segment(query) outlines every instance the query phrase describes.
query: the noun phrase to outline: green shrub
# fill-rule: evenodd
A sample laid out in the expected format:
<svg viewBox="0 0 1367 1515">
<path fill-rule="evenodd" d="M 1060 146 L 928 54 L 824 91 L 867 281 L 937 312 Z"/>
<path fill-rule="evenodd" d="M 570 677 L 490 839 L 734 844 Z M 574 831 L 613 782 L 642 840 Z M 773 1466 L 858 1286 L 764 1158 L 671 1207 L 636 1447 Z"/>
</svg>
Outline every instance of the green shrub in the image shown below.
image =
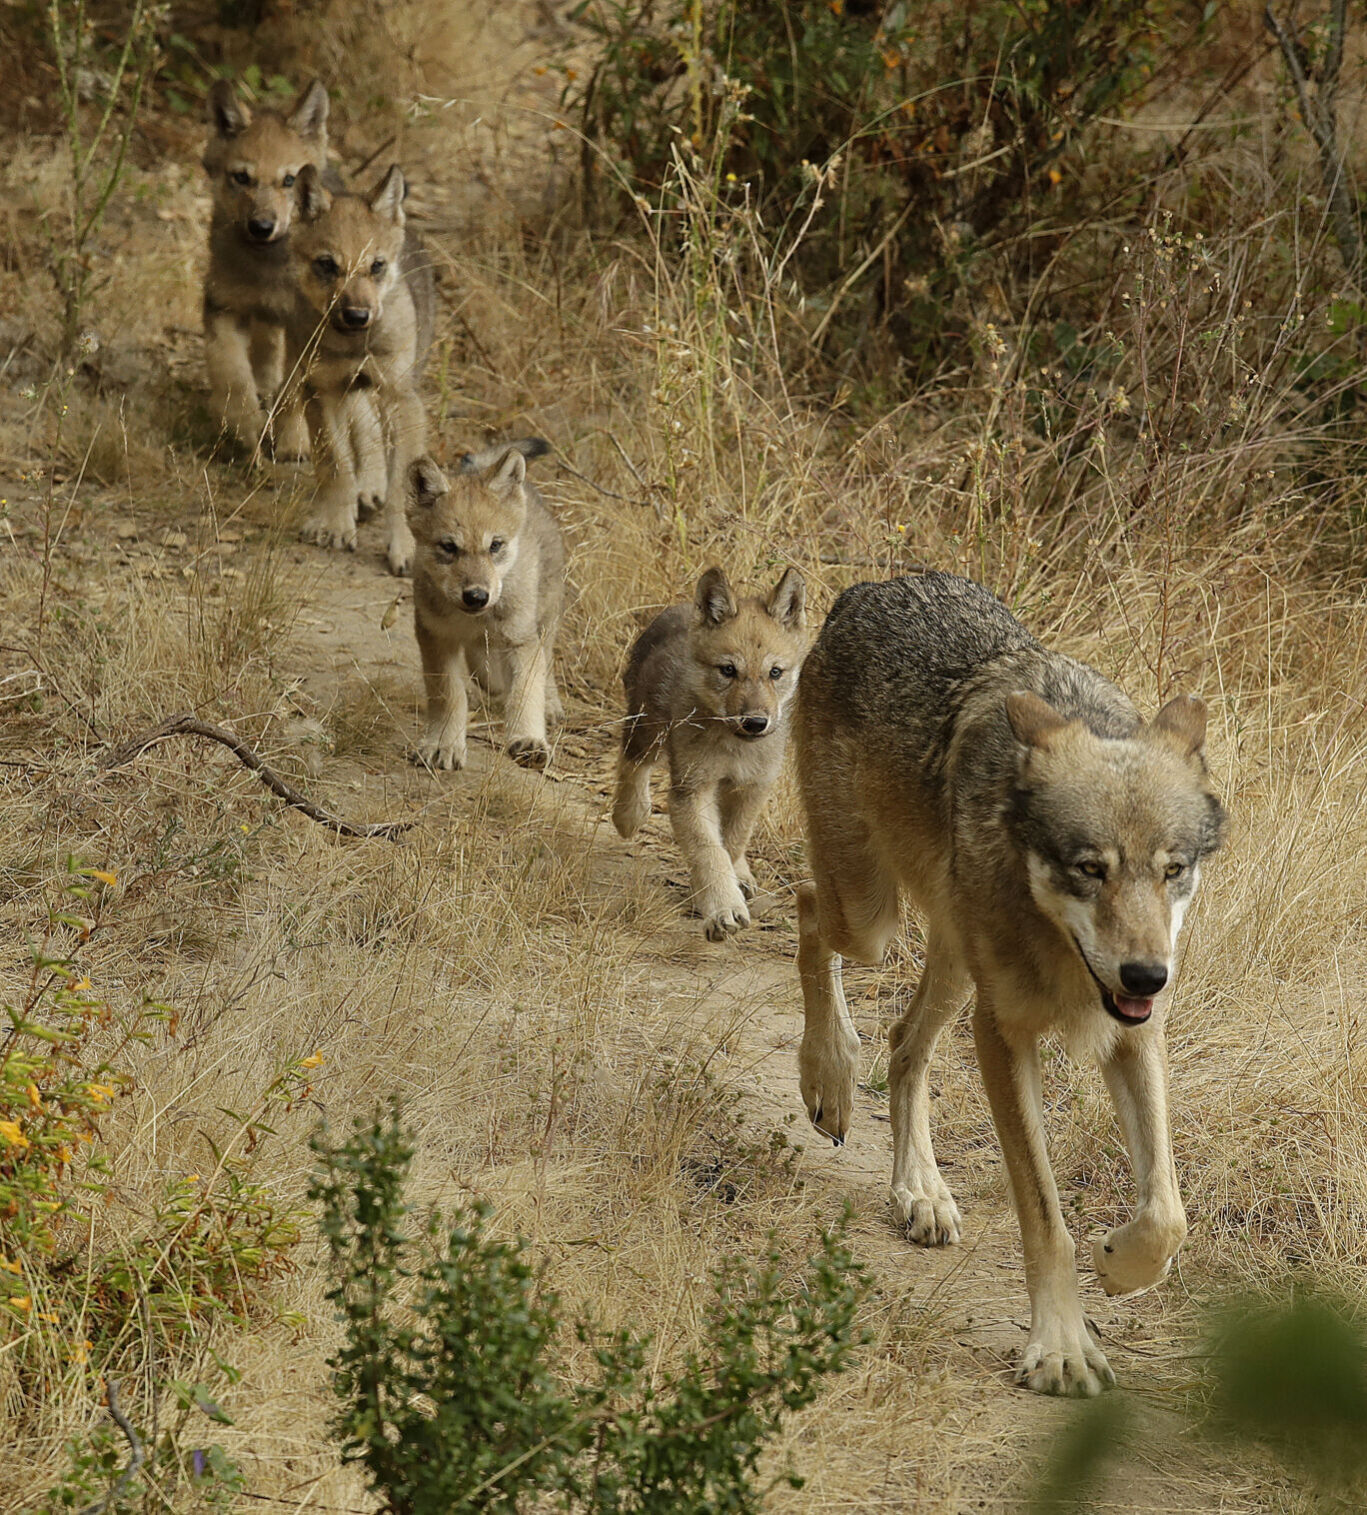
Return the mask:
<svg viewBox="0 0 1367 1515">
<path fill-rule="evenodd" d="M 403 1189 L 413 1150 L 393 1108 L 336 1146 L 322 1132 L 313 1143 L 322 1166 L 310 1194 L 319 1201 L 334 1281 L 328 1296 L 340 1310 L 346 1341 L 332 1360 L 345 1459 L 364 1465 L 372 1488 L 394 1515 L 436 1515 L 552 1509 L 610 1512 L 758 1512 L 758 1463 L 786 1413 L 813 1402 L 825 1377 L 846 1368 L 860 1339 L 854 1320 L 867 1280 L 843 1242 L 843 1226 L 826 1234 L 798 1287 L 789 1286 L 776 1246 L 752 1268 L 733 1262 L 717 1271 L 706 1341 L 673 1374 L 653 1376 L 645 1370 L 649 1341 L 626 1332 L 604 1337 L 582 1322 L 575 1327 L 581 1342 L 592 1346 L 599 1372 L 592 1383 L 566 1382 L 554 1363 L 561 1305 L 516 1244 L 490 1238 L 486 1206 L 461 1211 L 445 1223 L 433 1212 L 414 1238 L 407 1228 Z"/>
</svg>

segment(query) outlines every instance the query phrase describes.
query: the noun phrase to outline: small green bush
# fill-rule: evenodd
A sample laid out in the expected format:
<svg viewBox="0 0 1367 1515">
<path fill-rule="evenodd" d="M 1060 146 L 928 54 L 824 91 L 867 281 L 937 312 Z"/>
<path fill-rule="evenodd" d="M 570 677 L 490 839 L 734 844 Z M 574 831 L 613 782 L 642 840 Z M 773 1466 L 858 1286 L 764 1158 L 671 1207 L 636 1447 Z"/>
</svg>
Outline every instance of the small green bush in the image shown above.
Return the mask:
<svg viewBox="0 0 1367 1515">
<path fill-rule="evenodd" d="M 631 1334 L 597 1335 L 582 1321 L 574 1330 L 593 1349 L 599 1372 L 592 1383 L 565 1382 L 554 1361 L 561 1305 L 516 1244 L 487 1235 L 488 1207 L 463 1210 L 446 1223 L 433 1212 L 415 1240 L 407 1230 L 403 1189 L 413 1150 L 394 1106 L 336 1146 L 322 1132 L 313 1142 L 322 1167 L 310 1194 L 319 1201 L 334 1281 L 328 1296 L 341 1311 L 346 1342 L 331 1360 L 345 1459 L 363 1464 L 373 1490 L 393 1515 L 453 1515 L 550 1509 L 656 1515 L 671 1511 L 756 1513 L 762 1505 L 757 1464 L 786 1414 L 813 1402 L 826 1376 L 846 1369 L 861 1338 L 854 1321 L 867 1279 L 843 1242 L 843 1225 L 825 1234 L 798 1287 L 792 1288 L 775 1245 L 756 1266 L 729 1263 L 713 1276 L 714 1297 L 704 1344 L 670 1376 L 646 1372 L 648 1340 Z M 790 1468 L 779 1477 L 801 1484 Z"/>
</svg>

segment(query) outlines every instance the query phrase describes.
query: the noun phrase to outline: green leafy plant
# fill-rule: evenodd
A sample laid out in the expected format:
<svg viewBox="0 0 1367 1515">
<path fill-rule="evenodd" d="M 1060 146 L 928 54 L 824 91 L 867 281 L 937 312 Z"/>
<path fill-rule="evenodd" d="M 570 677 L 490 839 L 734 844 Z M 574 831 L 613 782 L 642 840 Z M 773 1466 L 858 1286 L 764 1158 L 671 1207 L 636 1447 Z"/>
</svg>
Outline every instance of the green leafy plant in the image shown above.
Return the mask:
<svg viewBox="0 0 1367 1515">
<path fill-rule="evenodd" d="M 625 1332 L 604 1337 L 581 1321 L 574 1330 L 593 1351 L 599 1375 L 590 1383 L 567 1382 L 555 1367 L 561 1305 L 517 1244 L 491 1238 L 487 1206 L 460 1211 L 450 1222 L 433 1212 L 411 1236 L 403 1189 L 413 1150 L 393 1105 L 386 1116 L 357 1123 L 349 1139 L 334 1145 L 323 1131 L 312 1143 L 322 1165 L 310 1193 L 320 1204 L 334 1282 L 328 1296 L 341 1312 L 346 1341 L 332 1361 L 345 1459 L 364 1465 L 373 1490 L 394 1515 L 426 1515 L 547 1509 L 612 1512 L 759 1511 L 758 1464 L 786 1414 L 813 1402 L 826 1376 L 844 1370 L 861 1339 L 855 1321 L 867 1280 L 843 1242 L 843 1226 L 827 1233 L 795 1287 L 773 1243 L 758 1265 L 729 1262 L 713 1275 L 714 1294 L 704 1341 L 672 1374 L 646 1373 L 647 1340 Z"/>
</svg>

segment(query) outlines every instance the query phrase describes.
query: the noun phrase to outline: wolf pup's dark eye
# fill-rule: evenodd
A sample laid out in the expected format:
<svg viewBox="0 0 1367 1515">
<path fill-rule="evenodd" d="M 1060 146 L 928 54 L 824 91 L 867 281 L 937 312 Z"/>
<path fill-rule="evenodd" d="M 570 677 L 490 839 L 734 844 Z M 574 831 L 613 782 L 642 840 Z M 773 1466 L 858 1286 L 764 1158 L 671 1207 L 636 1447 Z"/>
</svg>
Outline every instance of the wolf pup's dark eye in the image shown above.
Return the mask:
<svg viewBox="0 0 1367 1515">
<path fill-rule="evenodd" d="M 780 666 L 774 665 L 769 671 L 769 676 L 771 680 L 776 681 L 781 678 L 784 670 Z"/>
<path fill-rule="evenodd" d="M 319 256 L 314 261 L 314 268 L 320 277 L 331 280 L 339 273 L 339 266 L 336 260 L 329 255 Z"/>
<path fill-rule="evenodd" d="M 282 182 L 282 186 L 287 188 L 293 186 L 296 181 L 296 175 L 292 173 L 286 173 L 283 177 Z"/>
<path fill-rule="evenodd" d="M 445 559 L 454 560 L 458 555 L 459 550 L 455 541 L 451 539 L 442 539 L 435 544 L 437 552 Z"/>
<path fill-rule="evenodd" d="M 247 170 L 238 170 L 230 173 L 230 178 L 233 183 L 240 186 L 249 186 L 252 182 L 252 176 Z"/>
<path fill-rule="evenodd" d="M 733 663 L 728 662 L 718 665 L 718 671 L 724 678 L 733 679 L 737 677 L 738 673 L 737 666 Z"/>
<path fill-rule="evenodd" d="M 489 550 L 492 555 L 497 555 L 502 552 L 506 544 L 503 539 L 496 538 L 491 540 Z"/>
<path fill-rule="evenodd" d="M 370 269 L 370 273 L 372 277 L 378 277 L 385 271 L 386 263 L 384 259 L 377 259 L 372 262 Z"/>
</svg>

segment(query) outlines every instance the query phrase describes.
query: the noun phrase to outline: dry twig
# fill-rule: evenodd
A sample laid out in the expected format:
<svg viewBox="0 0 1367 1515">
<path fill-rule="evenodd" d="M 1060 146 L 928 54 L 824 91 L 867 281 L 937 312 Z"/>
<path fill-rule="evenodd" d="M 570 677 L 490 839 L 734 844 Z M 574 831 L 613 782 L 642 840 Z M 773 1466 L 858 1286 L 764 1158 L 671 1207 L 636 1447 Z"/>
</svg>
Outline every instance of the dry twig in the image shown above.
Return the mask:
<svg viewBox="0 0 1367 1515">
<path fill-rule="evenodd" d="M 107 1403 L 110 1415 L 129 1443 L 130 1457 L 128 1464 L 115 1485 L 101 1498 L 83 1507 L 77 1515 L 101 1515 L 111 1507 L 117 1505 L 136 1477 L 144 1461 L 144 1450 L 138 1435 L 119 1405 L 117 1383 L 111 1378 L 106 1380 Z"/>
<path fill-rule="evenodd" d="M 360 839 L 383 838 L 393 840 L 413 827 L 415 822 L 391 822 L 356 825 L 334 816 L 315 804 L 286 781 L 237 735 L 225 728 L 200 720 L 191 713 L 180 713 L 169 718 L 130 741 L 104 755 L 96 766 L 103 772 L 126 765 L 152 745 L 169 737 L 179 735 L 201 736 L 225 746 L 275 794 L 310 818 L 342 835 Z"/>
</svg>

